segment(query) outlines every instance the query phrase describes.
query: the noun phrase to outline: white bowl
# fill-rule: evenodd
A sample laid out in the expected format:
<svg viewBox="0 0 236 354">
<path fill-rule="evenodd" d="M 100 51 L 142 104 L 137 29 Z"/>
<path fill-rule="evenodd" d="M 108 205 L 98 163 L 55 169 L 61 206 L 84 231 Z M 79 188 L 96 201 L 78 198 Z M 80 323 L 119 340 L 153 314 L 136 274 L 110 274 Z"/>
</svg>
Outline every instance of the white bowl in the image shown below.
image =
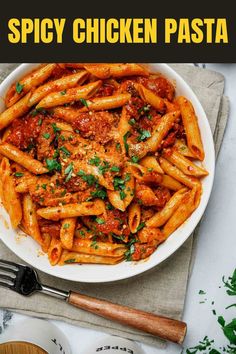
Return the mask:
<svg viewBox="0 0 236 354">
<path fill-rule="evenodd" d="M 176 83 L 176 94 L 186 96 L 192 103 L 199 119 L 199 125 L 204 146 L 205 154 L 204 167 L 209 171 L 209 175 L 202 180 L 203 192 L 200 204 L 199 206 L 185 223 L 180 227 L 162 244 L 158 248 L 148 259 L 138 262 L 123 262 L 116 265 L 81 265 L 51 266 L 47 258 L 40 250 L 39 246 L 32 238 L 21 236 L 22 232 L 19 233 L 11 228 L 8 215 L 1 205 L 0 208 L 0 237 L 5 244 L 18 256 L 23 260 L 34 267 L 46 273 L 68 280 L 92 283 L 109 282 L 128 278 L 144 272 L 159 264 L 165 260 L 177 250 L 188 238 L 200 220 L 204 212 L 208 202 L 213 184 L 215 159 L 214 146 L 211 130 L 205 113 L 198 99 L 186 82 L 172 69 L 166 64 L 149 64 L 151 71 L 159 72 Z M 37 67 L 40 64 L 22 64 L 11 73 L 3 82 L 0 86 L 0 112 L 4 110 L 4 103 L 3 98 L 11 84 L 17 81 L 23 76 Z"/>
</svg>

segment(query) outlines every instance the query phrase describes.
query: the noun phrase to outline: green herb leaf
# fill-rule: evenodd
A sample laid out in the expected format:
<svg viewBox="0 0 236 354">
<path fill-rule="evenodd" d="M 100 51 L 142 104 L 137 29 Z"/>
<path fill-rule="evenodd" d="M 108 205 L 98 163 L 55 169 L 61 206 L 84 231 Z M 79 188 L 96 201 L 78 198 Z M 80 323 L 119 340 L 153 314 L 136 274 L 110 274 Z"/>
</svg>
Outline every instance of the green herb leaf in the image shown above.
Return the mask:
<svg viewBox="0 0 236 354">
<path fill-rule="evenodd" d="M 99 198 L 104 200 L 107 196 L 107 192 L 105 190 L 101 189 L 97 189 L 96 191 L 91 192 L 91 196 L 95 198 Z"/>
<path fill-rule="evenodd" d="M 19 94 L 22 92 L 24 85 L 21 85 L 18 81 L 16 84 L 16 92 Z"/>
<path fill-rule="evenodd" d="M 22 172 L 15 172 L 14 175 L 16 177 L 20 177 L 24 176 L 24 173 Z"/>
<path fill-rule="evenodd" d="M 120 143 L 116 143 L 116 150 L 120 152 L 121 150 L 121 144 Z"/>
<path fill-rule="evenodd" d="M 61 91 L 61 95 L 65 95 L 66 94 L 66 90 L 62 90 L 64 91 Z"/>
<path fill-rule="evenodd" d="M 109 170 L 110 166 L 109 162 L 105 161 L 103 161 L 103 166 L 101 163 L 100 166 L 98 168 L 99 171 L 102 175 Z"/>
<path fill-rule="evenodd" d="M 139 132 L 140 134 L 137 139 L 138 142 L 145 141 L 146 139 L 151 137 L 151 133 L 147 130 L 144 130 L 140 129 Z"/>
<path fill-rule="evenodd" d="M 92 175 L 91 174 L 87 174 L 82 170 L 81 170 L 76 174 L 79 176 L 90 186 L 95 185 L 93 184 L 97 183 L 97 179 Z"/>
<path fill-rule="evenodd" d="M 100 247 L 97 245 L 97 241 L 92 241 L 91 245 L 89 246 L 95 249 L 98 249 Z"/>
<path fill-rule="evenodd" d="M 69 150 L 68 152 L 68 150 L 65 146 L 61 146 L 60 149 L 68 158 L 71 154 Z"/>
<path fill-rule="evenodd" d="M 130 132 L 129 131 L 123 136 L 124 146 L 127 153 L 129 152 L 129 146 L 127 142 L 127 138 L 130 136 Z"/>
<path fill-rule="evenodd" d="M 41 186 L 45 191 L 47 187 L 47 184 L 42 184 Z"/>
<path fill-rule="evenodd" d="M 56 133 L 61 131 L 61 128 L 57 127 L 56 123 L 53 123 L 51 124 L 54 132 L 56 135 Z"/>
<path fill-rule="evenodd" d="M 201 295 L 205 295 L 207 293 L 205 291 L 201 290 L 200 289 L 198 294 Z"/>
<path fill-rule="evenodd" d="M 120 199 L 123 200 L 125 199 L 126 195 L 126 193 L 122 190 L 121 192 L 120 190 L 119 196 L 120 194 Z"/>
<path fill-rule="evenodd" d="M 137 231 L 139 231 L 144 227 L 146 226 L 145 222 L 141 222 L 137 228 Z"/>
<path fill-rule="evenodd" d="M 133 156 L 132 155 L 131 160 L 133 163 L 137 163 L 139 160 L 140 159 L 136 156 Z"/>
<path fill-rule="evenodd" d="M 41 126 L 42 124 L 42 119 L 41 117 L 38 121 L 38 125 Z"/>
<path fill-rule="evenodd" d="M 45 139 L 49 139 L 50 137 L 50 133 L 44 133 L 43 136 Z"/>
<path fill-rule="evenodd" d="M 133 118 L 131 118 L 128 122 L 132 127 L 136 122 L 137 121 Z"/>
<path fill-rule="evenodd" d="M 49 171 L 51 171 L 55 170 L 59 172 L 61 171 L 61 165 L 57 160 L 51 159 L 46 159 L 46 165 Z"/>
<path fill-rule="evenodd" d="M 110 169 L 111 172 L 120 172 L 120 168 L 119 167 L 114 165 L 114 167 L 113 165 Z"/>
<path fill-rule="evenodd" d="M 82 98 L 81 97 L 80 101 L 82 104 L 88 108 L 88 104 L 86 100 Z"/>
<path fill-rule="evenodd" d="M 70 223 L 66 223 L 63 225 L 63 229 L 68 229 L 70 227 Z"/>
<path fill-rule="evenodd" d="M 67 259 L 69 260 L 65 260 L 64 263 L 75 263 L 76 261 L 76 259 Z"/>
<path fill-rule="evenodd" d="M 66 168 L 64 172 L 67 176 L 65 180 L 65 182 L 67 182 L 71 179 L 73 171 L 73 163 L 70 163 Z"/>
<path fill-rule="evenodd" d="M 98 217 L 94 220 L 100 225 L 101 225 L 105 223 L 105 220 L 101 218 Z"/>
<path fill-rule="evenodd" d="M 99 157 L 98 156 L 94 156 L 94 158 L 92 158 L 88 161 L 90 165 L 92 165 L 99 166 L 99 165 L 101 161 Z"/>
</svg>

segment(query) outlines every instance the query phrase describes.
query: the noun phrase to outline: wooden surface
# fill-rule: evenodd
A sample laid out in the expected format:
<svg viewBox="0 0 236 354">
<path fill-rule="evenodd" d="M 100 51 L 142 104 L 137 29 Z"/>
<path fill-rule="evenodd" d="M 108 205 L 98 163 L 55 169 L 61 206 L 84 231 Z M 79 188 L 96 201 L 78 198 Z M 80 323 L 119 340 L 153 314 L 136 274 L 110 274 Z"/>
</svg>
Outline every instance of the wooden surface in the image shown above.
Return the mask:
<svg viewBox="0 0 236 354">
<path fill-rule="evenodd" d="M 103 317 L 137 329 L 170 341 L 181 344 L 185 338 L 187 327 L 186 323 L 173 319 L 160 316 L 128 307 L 116 304 L 103 300 L 98 299 L 77 293 L 71 292 L 69 296 L 68 301 L 70 304 Z"/>
<path fill-rule="evenodd" d="M 36 345 L 24 342 L 9 342 L 11 343 L 1 344 L 0 345 L 0 354 L 48 354 L 47 352 L 37 346 Z"/>
</svg>

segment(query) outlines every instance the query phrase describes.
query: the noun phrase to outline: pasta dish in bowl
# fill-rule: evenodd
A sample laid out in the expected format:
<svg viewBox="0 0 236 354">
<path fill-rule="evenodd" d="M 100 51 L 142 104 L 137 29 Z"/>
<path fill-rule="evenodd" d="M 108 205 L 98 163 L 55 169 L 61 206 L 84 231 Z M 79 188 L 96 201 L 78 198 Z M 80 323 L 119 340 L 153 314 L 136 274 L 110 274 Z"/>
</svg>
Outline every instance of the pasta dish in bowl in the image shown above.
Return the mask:
<svg viewBox="0 0 236 354">
<path fill-rule="evenodd" d="M 41 270 L 66 279 L 91 282 L 111 281 L 129 277 L 149 269 L 162 261 L 175 251 L 187 238 L 193 230 L 205 209 L 210 194 L 214 172 L 214 149 L 209 125 L 202 107 L 186 83 L 167 65 L 61 63 L 45 64 L 22 64 L 3 82 L 1 91 L 4 98 L 0 116 L 1 141 L 0 146 L 0 193 L 3 206 L 2 213 L 11 223 L 9 229 L 1 225 L 1 238 L 17 255 Z M 40 246 L 42 255 L 37 255 Z M 78 268 L 78 264 L 83 264 L 82 268 Z"/>
</svg>

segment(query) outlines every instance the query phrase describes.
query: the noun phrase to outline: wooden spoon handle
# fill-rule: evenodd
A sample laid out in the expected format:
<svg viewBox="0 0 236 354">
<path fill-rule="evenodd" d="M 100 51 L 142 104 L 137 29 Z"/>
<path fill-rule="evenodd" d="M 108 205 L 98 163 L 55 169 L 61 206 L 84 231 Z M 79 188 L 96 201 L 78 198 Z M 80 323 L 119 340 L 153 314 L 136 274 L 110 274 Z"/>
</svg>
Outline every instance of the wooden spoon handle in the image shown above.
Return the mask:
<svg viewBox="0 0 236 354">
<path fill-rule="evenodd" d="M 186 334 L 187 327 L 186 323 L 177 320 L 155 315 L 154 314 L 142 311 L 132 308 L 116 304 L 103 300 L 91 297 L 74 292 L 70 292 L 68 299 L 68 303 L 77 307 L 103 317 L 137 329 L 170 341 L 181 344 L 183 341 Z"/>
</svg>

